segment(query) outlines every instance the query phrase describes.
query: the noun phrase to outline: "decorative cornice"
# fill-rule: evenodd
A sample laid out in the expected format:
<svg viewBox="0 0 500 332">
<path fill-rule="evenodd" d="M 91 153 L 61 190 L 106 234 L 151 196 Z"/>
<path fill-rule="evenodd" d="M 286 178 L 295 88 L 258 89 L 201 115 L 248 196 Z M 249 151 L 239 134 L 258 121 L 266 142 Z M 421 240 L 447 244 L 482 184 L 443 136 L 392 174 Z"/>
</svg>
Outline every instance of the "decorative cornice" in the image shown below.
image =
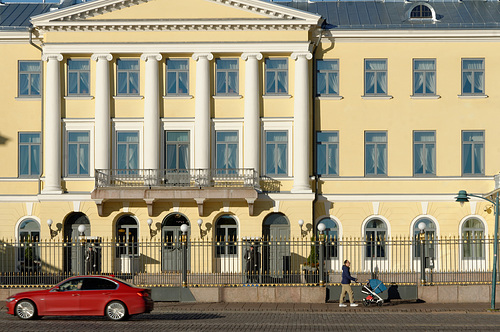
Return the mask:
<svg viewBox="0 0 500 332">
<path fill-rule="evenodd" d="M 43 62 L 44 61 L 53 60 L 62 61 L 63 59 L 63 58 L 62 54 L 52 53 L 48 54 L 44 53 L 41 58 Z"/>
<path fill-rule="evenodd" d="M 191 21 L 122 21 L 118 22 L 94 21 L 51 22 L 44 24 L 38 24 L 37 27 L 44 31 L 104 31 L 237 31 L 248 31 L 291 30 L 297 31 L 310 30 L 312 25 L 303 21 L 280 21 L 272 20 L 258 21 L 254 20 L 230 21 Z"/>
<path fill-rule="evenodd" d="M 312 58 L 312 53 L 308 52 L 295 52 L 291 54 L 291 58 L 294 60 L 296 60 L 300 57 L 304 57 L 307 60 L 311 60 Z"/>
<path fill-rule="evenodd" d="M 201 58 L 205 58 L 210 61 L 214 58 L 212 53 L 194 53 L 192 56 L 193 60 L 197 61 Z"/>
<path fill-rule="evenodd" d="M 162 59 L 162 55 L 158 53 L 146 53 L 142 54 L 141 57 L 140 57 L 142 61 L 148 61 L 150 59 L 158 61 L 161 61 Z"/>
<path fill-rule="evenodd" d="M 250 58 L 254 58 L 260 61 L 261 59 L 262 61 L 263 57 L 262 53 L 251 53 L 247 52 L 249 53 L 243 53 L 241 56 L 241 58 L 245 61 L 246 61 Z"/>
<path fill-rule="evenodd" d="M 92 54 L 91 58 L 93 61 L 102 60 L 112 61 L 113 57 L 112 54 L 106 53 L 95 53 L 97 54 Z"/>
</svg>

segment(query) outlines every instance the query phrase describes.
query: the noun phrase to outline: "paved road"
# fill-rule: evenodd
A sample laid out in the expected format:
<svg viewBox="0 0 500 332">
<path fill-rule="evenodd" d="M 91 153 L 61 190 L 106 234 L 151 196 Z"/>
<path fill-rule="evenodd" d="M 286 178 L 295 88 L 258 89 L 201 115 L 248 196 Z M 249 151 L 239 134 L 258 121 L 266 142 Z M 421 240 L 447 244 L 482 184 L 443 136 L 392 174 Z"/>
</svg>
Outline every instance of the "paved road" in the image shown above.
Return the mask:
<svg viewBox="0 0 500 332">
<path fill-rule="evenodd" d="M 446 306 L 411 304 L 378 308 L 339 309 L 337 304 L 315 305 L 303 305 L 219 304 L 207 305 L 191 304 L 164 304 L 158 305 L 153 313 L 134 317 L 126 322 L 111 322 L 101 318 L 82 318 L 78 317 L 58 318 L 46 318 L 36 321 L 22 321 L 6 314 L 4 309 L 0 314 L 0 331 L 112 331 L 230 331 L 330 331 L 334 330 L 349 331 L 386 331 L 390 330 L 423 331 L 498 331 L 500 324 L 500 313 L 492 313 L 484 310 L 487 306 L 468 305 Z"/>
</svg>

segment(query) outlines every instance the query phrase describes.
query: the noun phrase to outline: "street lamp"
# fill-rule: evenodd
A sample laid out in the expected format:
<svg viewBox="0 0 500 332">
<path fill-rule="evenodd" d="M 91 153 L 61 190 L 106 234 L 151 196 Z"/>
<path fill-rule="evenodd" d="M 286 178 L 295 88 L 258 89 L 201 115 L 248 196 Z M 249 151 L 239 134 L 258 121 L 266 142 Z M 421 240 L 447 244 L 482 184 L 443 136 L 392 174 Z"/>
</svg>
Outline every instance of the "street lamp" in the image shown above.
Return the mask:
<svg viewBox="0 0 500 332">
<path fill-rule="evenodd" d="M 495 212 L 494 214 L 495 218 L 494 235 L 493 262 L 492 282 L 491 303 L 491 310 L 495 310 L 496 291 L 497 269 L 497 264 L 498 242 L 498 234 L 499 212 L 499 197 L 500 193 L 496 193 L 496 196 L 494 201 L 484 197 L 472 194 L 468 194 L 465 190 L 460 190 L 456 198 L 456 202 L 459 202 L 462 206 L 465 202 L 469 202 L 469 197 L 473 197 L 485 200 L 493 204 L 495 208 Z"/>
<path fill-rule="evenodd" d="M 419 234 L 420 240 L 420 251 L 421 271 L 421 283 L 423 286 L 426 282 L 425 271 L 425 233 L 426 223 L 422 222 L 418 224 L 418 227 L 420 231 L 420 236 Z"/>
<path fill-rule="evenodd" d="M 187 287 L 187 243 L 188 239 L 187 238 L 187 234 L 189 227 L 187 224 L 183 224 L 179 227 L 182 233 L 181 239 L 182 251 L 182 287 Z"/>
<path fill-rule="evenodd" d="M 327 226 L 323 223 L 318 223 L 317 228 L 319 232 L 319 273 L 320 277 L 319 284 L 320 286 L 324 286 L 325 282 L 324 279 L 324 244 L 325 246 L 324 237 L 324 232 Z"/>
</svg>

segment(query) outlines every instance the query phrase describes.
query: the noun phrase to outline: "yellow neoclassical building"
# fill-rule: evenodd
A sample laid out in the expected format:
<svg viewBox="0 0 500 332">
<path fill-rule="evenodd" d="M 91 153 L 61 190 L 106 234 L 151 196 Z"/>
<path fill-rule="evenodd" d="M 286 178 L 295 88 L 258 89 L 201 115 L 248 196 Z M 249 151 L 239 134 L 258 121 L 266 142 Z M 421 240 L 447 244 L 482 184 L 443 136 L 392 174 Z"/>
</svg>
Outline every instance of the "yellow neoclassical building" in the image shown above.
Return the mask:
<svg viewBox="0 0 500 332">
<path fill-rule="evenodd" d="M 495 220 L 488 203 L 478 199 L 461 206 L 454 201 L 459 189 L 483 196 L 498 189 L 495 179 L 500 163 L 500 134 L 497 123 L 500 101 L 499 16 L 497 2 L 398 1 L 392 2 L 350 1 L 170 0 L 99 0 L 77 3 L 65 0 L 61 3 L 28 4 L 0 3 L 0 76 L 5 84 L 0 92 L 3 120 L 0 126 L 0 237 L 17 241 L 74 238 L 83 232 L 86 237 L 135 242 L 143 238 L 161 241 L 179 234 L 181 224 L 188 224 L 190 237 L 217 240 L 229 237 L 248 238 L 270 237 L 309 239 L 321 221 L 329 234 L 338 239 L 367 237 L 386 238 L 415 236 L 422 221 L 432 237 L 492 236 Z"/>
</svg>

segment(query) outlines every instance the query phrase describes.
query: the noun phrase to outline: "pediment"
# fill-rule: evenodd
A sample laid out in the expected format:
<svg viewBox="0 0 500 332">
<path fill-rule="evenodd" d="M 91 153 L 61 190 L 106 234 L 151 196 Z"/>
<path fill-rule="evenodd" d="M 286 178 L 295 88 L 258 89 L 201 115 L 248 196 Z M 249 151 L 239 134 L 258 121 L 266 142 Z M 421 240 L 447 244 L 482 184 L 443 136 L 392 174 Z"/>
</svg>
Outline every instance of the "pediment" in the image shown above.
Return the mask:
<svg viewBox="0 0 500 332">
<path fill-rule="evenodd" d="M 83 28 L 105 29 L 124 28 L 134 30 L 134 27 L 149 27 L 153 29 L 233 29 L 239 27 L 254 29 L 259 27 L 264 28 L 271 26 L 290 27 L 297 29 L 309 29 L 319 24 L 321 17 L 316 15 L 276 4 L 258 0 L 96 0 L 75 5 L 48 13 L 32 17 L 33 26 L 51 30 Z"/>
</svg>

